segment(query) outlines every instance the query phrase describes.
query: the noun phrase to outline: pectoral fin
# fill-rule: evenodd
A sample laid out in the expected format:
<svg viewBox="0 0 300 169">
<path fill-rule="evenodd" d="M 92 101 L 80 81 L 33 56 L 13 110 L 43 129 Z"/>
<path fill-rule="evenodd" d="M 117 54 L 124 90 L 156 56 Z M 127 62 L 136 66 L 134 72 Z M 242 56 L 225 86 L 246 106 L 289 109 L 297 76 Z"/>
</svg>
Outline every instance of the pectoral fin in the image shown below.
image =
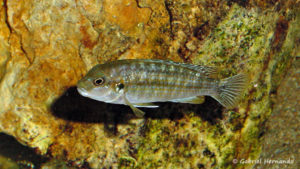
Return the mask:
<svg viewBox="0 0 300 169">
<path fill-rule="evenodd" d="M 194 104 L 201 104 L 205 101 L 205 97 L 203 96 L 195 96 L 197 97 L 193 97 L 180 99 L 170 100 L 173 102 L 187 103 Z"/>
<path fill-rule="evenodd" d="M 142 107 L 151 108 L 155 108 L 159 107 L 159 106 L 152 103 L 134 103 L 134 107 Z"/>
<path fill-rule="evenodd" d="M 143 117 L 145 114 L 146 113 L 141 110 L 135 107 L 134 106 L 133 104 L 129 102 L 125 95 L 124 96 L 124 100 L 127 106 L 128 105 L 129 106 L 137 117 Z"/>
</svg>

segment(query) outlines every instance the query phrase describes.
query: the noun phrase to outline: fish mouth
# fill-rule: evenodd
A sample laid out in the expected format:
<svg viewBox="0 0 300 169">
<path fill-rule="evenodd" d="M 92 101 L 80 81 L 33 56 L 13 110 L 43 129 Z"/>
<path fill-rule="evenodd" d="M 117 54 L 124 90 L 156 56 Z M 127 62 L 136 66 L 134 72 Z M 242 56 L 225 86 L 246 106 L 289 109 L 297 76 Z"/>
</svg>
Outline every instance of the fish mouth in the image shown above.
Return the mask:
<svg viewBox="0 0 300 169">
<path fill-rule="evenodd" d="M 77 91 L 83 96 L 87 97 L 89 95 L 87 91 L 88 90 L 86 90 L 82 88 L 78 88 L 77 86 Z"/>
</svg>

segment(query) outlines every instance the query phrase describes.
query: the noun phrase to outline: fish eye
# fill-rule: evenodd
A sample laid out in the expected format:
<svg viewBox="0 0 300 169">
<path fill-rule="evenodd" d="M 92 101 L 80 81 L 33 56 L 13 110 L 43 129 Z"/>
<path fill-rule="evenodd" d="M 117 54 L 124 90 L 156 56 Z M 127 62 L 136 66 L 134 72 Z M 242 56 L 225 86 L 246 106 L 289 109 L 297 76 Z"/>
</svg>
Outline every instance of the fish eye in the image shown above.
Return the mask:
<svg viewBox="0 0 300 169">
<path fill-rule="evenodd" d="M 101 85 L 105 82 L 104 78 L 97 78 L 99 79 L 95 79 L 93 82 L 94 85 L 97 86 Z"/>
</svg>

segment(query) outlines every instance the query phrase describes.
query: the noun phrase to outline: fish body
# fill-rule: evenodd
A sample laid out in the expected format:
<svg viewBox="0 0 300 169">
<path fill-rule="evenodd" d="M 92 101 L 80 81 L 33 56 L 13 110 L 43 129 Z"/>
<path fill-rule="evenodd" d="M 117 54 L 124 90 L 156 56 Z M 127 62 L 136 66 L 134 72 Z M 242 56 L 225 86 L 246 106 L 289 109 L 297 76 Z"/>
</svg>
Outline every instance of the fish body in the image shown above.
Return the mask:
<svg viewBox="0 0 300 169">
<path fill-rule="evenodd" d="M 135 107 L 159 107 L 151 103 L 154 102 L 167 102 L 165 101 L 199 104 L 203 102 L 203 96 L 206 95 L 211 96 L 221 103 L 224 106 L 228 108 L 235 106 L 241 93 L 245 87 L 246 77 L 243 73 L 226 79 L 218 79 L 216 69 L 212 67 L 195 65 L 163 60 L 141 59 L 134 59 L 130 60 L 119 60 L 103 64 L 99 64 L 95 66 L 78 82 L 77 87 L 80 94 L 87 97 L 100 101 L 116 104 L 124 104 L 130 106 L 138 116 L 142 116 L 144 113 Z"/>
</svg>

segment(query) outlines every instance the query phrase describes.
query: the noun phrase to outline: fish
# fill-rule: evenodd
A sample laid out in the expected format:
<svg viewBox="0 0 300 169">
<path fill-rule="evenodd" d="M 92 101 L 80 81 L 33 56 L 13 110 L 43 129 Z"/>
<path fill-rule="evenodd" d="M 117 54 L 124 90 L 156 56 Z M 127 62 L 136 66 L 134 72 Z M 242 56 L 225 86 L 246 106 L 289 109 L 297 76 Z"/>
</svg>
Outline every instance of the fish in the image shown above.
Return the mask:
<svg viewBox="0 0 300 169">
<path fill-rule="evenodd" d="M 146 114 L 138 107 L 155 108 L 159 107 L 152 102 L 174 102 L 181 103 L 200 104 L 204 102 L 204 96 L 211 96 L 226 108 L 232 108 L 236 106 L 242 95 L 247 83 L 247 78 L 246 74 L 242 73 L 223 79 L 218 79 L 218 72 L 215 67 L 189 64 L 176 62 L 168 60 L 148 59 L 126 59 L 124 60 L 118 60 L 96 65 L 81 79 L 77 82 L 77 89 L 80 94 L 85 97 L 104 102 L 114 104 L 121 104 L 129 106 L 137 117 L 142 117 Z"/>
</svg>

